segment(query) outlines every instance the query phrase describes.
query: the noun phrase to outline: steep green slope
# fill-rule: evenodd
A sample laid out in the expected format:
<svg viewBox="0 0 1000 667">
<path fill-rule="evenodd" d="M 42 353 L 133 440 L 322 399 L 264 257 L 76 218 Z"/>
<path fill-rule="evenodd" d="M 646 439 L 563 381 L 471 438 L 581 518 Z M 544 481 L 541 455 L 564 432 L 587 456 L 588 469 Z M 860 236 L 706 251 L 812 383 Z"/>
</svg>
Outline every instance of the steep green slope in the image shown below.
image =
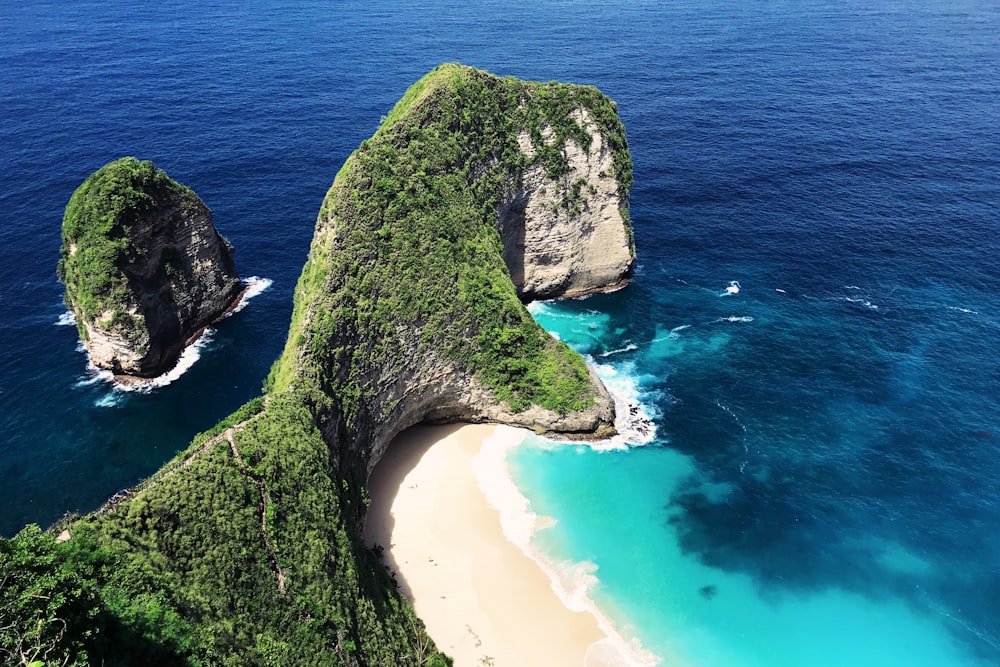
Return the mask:
<svg viewBox="0 0 1000 667">
<path fill-rule="evenodd" d="M 577 354 L 544 333 L 523 308 L 504 262 L 497 211 L 520 187 L 522 174 L 535 163 L 543 165 L 561 202 L 570 199 L 580 188 L 562 178 L 569 169 L 564 149 L 567 140 L 589 147 L 592 137 L 571 115 L 575 109 L 585 108 L 614 147 L 615 178 L 624 203 L 631 184 L 631 163 L 615 104 L 593 87 L 526 82 L 456 65 L 442 65 L 417 82 L 388 115 L 379 131 L 348 158 L 323 202 L 310 255 L 297 288 L 291 329 L 285 351 L 271 372 L 270 387 L 277 393 L 294 388 L 331 419 L 323 431 L 364 449 L 380 423 L 398 423 L 401 414 L 417 412 L 419 419 L 403 419 L 404 427 L 427 416 L 430 407 L 405 405 L 419 400 L 398 389 L 400 377 L 410 386 L 429 370 L 472 376 L 457 392 L 433 395 L 435 417 L 470 419 L 483 412 L 483 403 L 504 402 L 510 409 L 504 419 L 544 430 L 595 431 L 600 424 L 559 428 L 555 416 L 592 408 L 598 400 L 609 403 Z M 518 419 L 513 416 L 534 405 L 550 412 Z M 529 137 L 535 151 L 530 156 L 518 145 L 521 134 Z M 627 228 L 627 213 L 623 208 L 621 224 Z M 481 385 L 484 396 L 471 397 Z"/>
<path fill-rule="evenodd" d="M 267 393 L 192 442 L 191 446 L 146 482 L 91 515 L 64 524 L 73 537 L 63 544 L 28 530 L 13 541 L 0 541 L 0 579 L 9 574 L 14 584 L 0 591 L 0 625 L 17 629 L 0 637 L 0 658 L 19 648 L 48 647 L 71 664 L 314 665 L 442 665 L 451 662 L 437 651 L 374 553 L 361 544 L 368 472 L 394 434 L 421 419 L 499 420 L 563 432 L 608 432 L 614 409 L 606 392 L 575 353 L 545 334 L 524 310 L 504 264 L 497 211 L 532 164 L 543 164 L 561 198 L 574 193 L 560 165 L 567 160 L 560 141 L 592 145 L 570 113 L 583 107 L 614 146 L 617 184 L 625 202 L 632 175 L 623 133 L 612 103 L 594 88 L 503 79 L 469 68 L 446 64 L 412 86 L 378 131 L 349 158 L 323 202 L 310 255 L 299 282 L 287 347 L 270 374 Z M 530 156 L 517 141 L 526 135 L 538 140 Z"/>
</svg>

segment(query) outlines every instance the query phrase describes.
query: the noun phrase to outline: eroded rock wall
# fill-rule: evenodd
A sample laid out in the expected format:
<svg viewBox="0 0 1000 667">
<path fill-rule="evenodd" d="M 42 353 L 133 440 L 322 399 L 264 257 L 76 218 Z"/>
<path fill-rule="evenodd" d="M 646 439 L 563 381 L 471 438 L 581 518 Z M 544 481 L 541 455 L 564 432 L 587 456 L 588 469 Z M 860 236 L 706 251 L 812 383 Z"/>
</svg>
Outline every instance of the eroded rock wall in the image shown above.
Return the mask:
<svg viewBox="0 0 1000 667">
<path fill-rule="evenodd" d="M 526 300 L 575 297 L 624 285 L 631 273 L 634 256 L 631 233 L 627 221 L 628 199 L 621 194 L 613 162 L 613 151 L 607 139 L 585 109 L 575 109 L 570 115 L 591 137 L 590 146 L 582 146 L 573 138 L 567 138 L 560 148 L 568 166 L 567 173 L 552 179 L 542 163 L 532 164 L 523 174 L 519 187 L 500 208 L 499 215 L 504 258 L 519 295 Z M 519 148 L 529 158 L 534 156 L 536 149 L 528 132 L 522 131 L 518 137 Z M 542 128 L 542 141 L 552 144 L 557 139 L 550 128 Z"/>
</svg>

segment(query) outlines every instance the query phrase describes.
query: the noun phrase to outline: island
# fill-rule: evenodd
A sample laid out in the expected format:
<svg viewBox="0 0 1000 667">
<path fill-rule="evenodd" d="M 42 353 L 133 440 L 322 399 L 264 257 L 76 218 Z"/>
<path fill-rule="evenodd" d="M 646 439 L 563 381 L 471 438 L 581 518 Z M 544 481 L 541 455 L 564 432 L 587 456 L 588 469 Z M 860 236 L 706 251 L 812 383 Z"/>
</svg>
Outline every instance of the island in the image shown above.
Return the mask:
<svg viewBox="0 0 1000 667">
<path fill-rule="evenodd" d="M 235 305 L 243 290 L 233 262 L 233 247 L 216 231 L 210 210 L 191 189 L 174 181 L 150 162 L 126 156 L 97 170 L 78 187 L 67 204 L 62 229 L 63 244 L 57 273 L 66 287 L 65 302 L 74 314 L 80 336 L 94 365 L 125 381 L 156 377 L 173 368 L 185 346 L 194 341 L 207 326 Z"/>
<path fill-rule="evenodd" d="M 297 286 L 287 344 L 265 383 L 265 393 L 195 440 L 157 473 L 87 516 L 66 518 L 46 533 L 31 525 L 10 540 L 0 540 L 0 626 L 14 629 L 0 638 L 0 657 L 20 656 L 69 664 L 368 665 L 448 665 L 375 552 L 362 542 L 370 472 L 398 432 L 420 422 L 495 422 L 525 427 L 557 437 L 598 438 L 614 434 L 615 402 L 581 357 L 538 327 L 525 308 L 527 299 L 580 296 L 625 285 L 635 257 L 627 205 L 633 173 L 625 133 L 613 102 L 592 86 L 524 81 L 446 63 L 416 82 L 383 120 L 379 130 L 347 159 L 322 202 L 309 255 Z"/>
</svg>

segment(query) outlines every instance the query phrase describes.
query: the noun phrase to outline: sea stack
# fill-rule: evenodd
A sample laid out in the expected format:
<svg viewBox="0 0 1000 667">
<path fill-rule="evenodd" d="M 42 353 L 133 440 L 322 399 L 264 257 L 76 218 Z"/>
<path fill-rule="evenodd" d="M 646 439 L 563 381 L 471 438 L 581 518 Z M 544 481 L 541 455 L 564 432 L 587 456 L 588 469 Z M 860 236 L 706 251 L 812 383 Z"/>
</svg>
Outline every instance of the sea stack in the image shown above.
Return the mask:
<svg viewBox="0 0 1000 667">
<path fill-rule="evenodd" d="M 227 311 L 240 295 L 241 285 L 233 260 L 233 247 L 216 231 L 210 210 L 191 189 L 172 180 L 150 162 L 124 156 L 93 173 L 72 195 L 63 218 L 61 257 L 57 271 L 66 288 L 65 301 L 76 317 L 78 330 L 94 365 L 124 377 L 153 378 L 174 367 L 184 347 L 195 339 L 204 328 Z"/>
</svg>

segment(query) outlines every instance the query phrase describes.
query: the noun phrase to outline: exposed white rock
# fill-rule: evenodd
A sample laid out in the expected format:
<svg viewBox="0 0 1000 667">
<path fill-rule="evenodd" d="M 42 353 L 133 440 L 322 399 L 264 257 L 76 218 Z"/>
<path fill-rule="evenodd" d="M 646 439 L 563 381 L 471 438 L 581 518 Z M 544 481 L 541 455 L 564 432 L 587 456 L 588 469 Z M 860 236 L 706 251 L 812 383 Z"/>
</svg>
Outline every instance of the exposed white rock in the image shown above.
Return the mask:
<svg viewBox="0 0 1000 667">
<path fill-rule="evenodd" d="M 570 115 L 591 137 L 591 145 L 584 147 L 571 137 L 565 140 L 562 150 L 569 166 L 569 172 L 555 180 L 548 178 L 544 165 L 537 163 L 527 169 L 518 188 L 499 211 L 505 262 L 522 298 L 529 299 L 572 297 L 619 287 L 627 281 L 634 258 L 631 236 L 621 211 L 628 209 L 628 202 L 620 196 L 613 163 L 613 152 L 608 142 L 585 109 L 576 109 Z M 527 131 L 518 135 L 518 143 L 522 152 L 529 157 L 534 156 L 535 148 Z M 542 138 L 549 145 L 556 139 L 551 128 L 543 127 Z"/>
</svg>

